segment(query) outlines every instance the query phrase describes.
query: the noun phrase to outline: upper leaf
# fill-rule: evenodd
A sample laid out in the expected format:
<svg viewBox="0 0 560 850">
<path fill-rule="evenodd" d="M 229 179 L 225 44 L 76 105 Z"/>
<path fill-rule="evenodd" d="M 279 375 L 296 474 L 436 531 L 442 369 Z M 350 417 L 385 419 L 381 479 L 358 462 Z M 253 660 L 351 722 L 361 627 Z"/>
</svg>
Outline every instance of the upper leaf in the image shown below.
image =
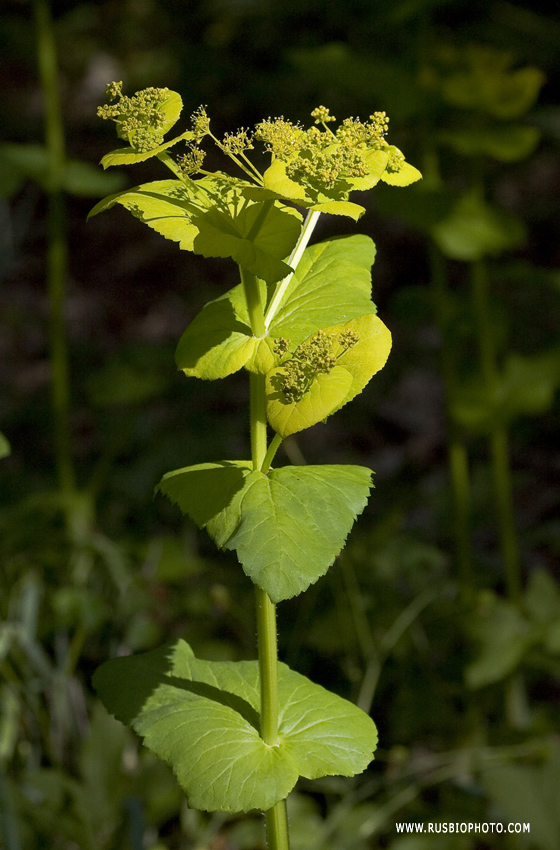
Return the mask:
<svg viewBox="0 0 560 850">
<path fill-rule="evenodd" d="M 258 662 L 210 662 L 196 659 L 189 645 L 180 639 L 175 644 L 140 655 L 114 659 L 101 666 L 94 675 L 94 685 L 108 710 L 123 722 L 132 725 L 152 751 L 171 765 L 193 808 L 211 811 L 239 812 L 255 809 L 268 810 L 289 794 L 301 774 L 310 779 L 337 774 L 349 776 L 363 771 L 371 759 L 377 743 L 376 729 L 371 719 L 354 705 L 313 683 L 279 663 L 279 745 L 267 746 L 259 736 L 260 692 Z"/>
<path fill-rule="evenodd" d="M 363 154 L 363 159 L 367 166 L 367 176 L 363 177 L 346 178 L 340 181 L 338 186 L 330 192 L 312 188 L 289 178 L 286 173 L 287 164 L 276 158 L 263 175 L 264 190 L 274 197 L 289 200 L 315 211 L 351 217 L 356 221 L 365 213 L 365 208 L 348 200 L 350 190 L 366 190 L 376 185 L 383 174 L 388 160 L 387 152 L 376 150 Z"/>
<path fill-rule="evenodd" d="M 192 131 L 187 131 L 169 141 L 156 146 L 148 151 L 139 152 L 133 147 L 129 146 L 116 149 L 104 155 L 100 162 L 104 169 L 113 166 L 127 165 L 142 162 L 170 148 L 182 140 L 190 140 L 193 136 Z"/>
<path fill-rule="evenodd" d="M 165 474 L 157 488 L 173 501 L 201 527 L 206 529 L 219 547 L 235 550 L 246 574 L 276 602 L 297 595 L 324 574 L 342 548 L 356 517 L 365 507 L 371 485 L 371 470 L 356 466 L 327 466 L 289 467 L 272 470 L 267 474 L 252 470 L 249 462 L 238 462 L 196 465 Z"/>
<path fill-rule="evenodd" d="M 274 282 L 286 276 L 291 269 L 283 260 L 292 250 L 299 236 L 301 216 L 295 211 L 282 206 L 277 202 L 253 202 L 245 197 L 246 182 L 222 175 L 216 175 L 195 180 L 164 180 L 140 185 L 129 190 L 107 197 L 93 208 L 89 215 L 92 216 L 119 203 L 134 215 L 167 238 L 179 242 L 180 247 L 208 257 L 231 257 L 239 264 L 267 282 Z"/>
<path fill-rule="evenodd" d="M 122 83 L 110 83 L 107 88 L 107 97 L 115 102 L 98 108 L 98 117 L 115 121 L 118 137 L 129 142 L 129 147 L 115 150 L 104 156 L 101 162 L 104 168 L 115 165 L 129 164 L 143 161 L 160 153 L 180 141 L 193 138 L 193 132 L 188 131 L 164 144 L 164 136 L 177 121 L 182 110 L 182 99 L 179 94 L 166 88 L 149 88 L 136 92 L 132 98 L 122 94 Z"/>
<path fill-rule="evenodd" d="M 283 365 L 271 370 L 267 376 L 267 413 L 270 424 L 282 437 L 301 431 L 325 419 L 361 392 L 374 374 L 382 368 L 388 357 L 391 346 L 391 333 L 375 314 L 369 314 L 324 329 L 324 335 L 332 340 L 329 358 L 335 363 L 328 370 L 318 366 L 316 373 L 312 371 L 305 385 L 301 382 L 296 385 L 292 363 L 298 356 L 297 349 L 291 363 L 288 359 Z M 358 342 L 345 350 L 342 340 L 347 333 L 354 335 Z M 302 346 L 312 344 L 318 337 L 314 334 Z"/>
<path fill-rule="evenodd" d="M 271 321 L 267 337 L 261 340 L 253 338 L 242 285 L 235 287 L 220 298 L 208 303 L 188 326 L 181 338 L 176 353 L 176 365 L 188 375 L 210 380 L 224 377 L 245 366 L 251 370 L 266 373 L 278 363 L 278 357 L 272 353 L 275 337 L 285 337 L 295 347 L 314 331 L 334 323 L 373 312 L 375 308 L 371 301 L 371 281 L 370 268 L 375 256 L 375 245 L 367 236 L 357 235 L 332 240 L 312 246 L 305 251 L 278 310 Z M 267 294 L 265 286 L 261 284 L 261 299 L 265 302 Z"/>
<path fill-rule="evenodd" d="M 374 312 L 375 308 L 371 301 L 371 276 L 370 269 L 374 261 L 376 252 L 375 245 L 369 237 L 362 234 L 337 238 L 314 245 L 306 249 L 293 275 L 282 302 L 271 323 L 268 334 L 272 337 L 288 337 L 292 345 L 298 345 L 313 332 L 334 324 Z"/>
</svg>

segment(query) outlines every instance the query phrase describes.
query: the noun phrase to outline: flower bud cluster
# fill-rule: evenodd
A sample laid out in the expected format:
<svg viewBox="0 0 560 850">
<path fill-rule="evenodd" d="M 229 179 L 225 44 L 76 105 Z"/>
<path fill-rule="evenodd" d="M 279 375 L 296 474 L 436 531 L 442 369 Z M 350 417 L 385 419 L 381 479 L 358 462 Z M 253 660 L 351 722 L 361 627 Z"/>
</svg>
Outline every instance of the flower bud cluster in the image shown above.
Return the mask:
<svg viewBox="0 0 560 850">
<path fill-rule="evenodd" d="M 122 94 L 122 82 L 111 82 L 106 89 L 106 94 L 109 100 L 114 100 L 118 102 L 98 107 L 97 115 L 104 119 L 114 120 L 118 125 L 119 136 L 127 138 L 131 146 L 137 153 L 144 153 L 153 149 L 163 143 L 163 132 L 164 114 L 161 110 L 161 105 L 169 93 L 169 88 L 148 88 L 138 92 L 132 97 L 128 97 Z"/>
<path fill-rule="evenodd" d="M 280 380 L 280 387 L 288 403 L 298 402 L 310 388 L 317 375 L 330 373 L 342 355 L 359 341 L 358 335 L 347 329 L 338 335 L 319 330 L 315 335 L 297 347 L 292 357 L 282 365 L 282 374 Z M 282 338 L 275 340 L 275 353 L 282 354 L 286 352 L 289 344 L 288 340 Z M 337 342 L 340 350 L 337 355 L 333 354 L 333 345 Z"/>
<path fill-rule="evenodd" d="M 177 165 L 183 176 L 190 177 L 201 170 L 205 156 L 205 152 L 201 149 L 199 147 L 189 146 L 186 154 L 180 155 L 177 159 Z"/>
<path fill-rule="evenodd" d="M 234 133 L 227 133 L 219 144 L 224 153 L 230 156 L 240 156 L 247 150 L 253 149 L 252 141 L 246 130 L 241 129 Z"/>
<path fill-rule="evenodd" d="M 398 170 L 405 159 L 397 148 L 390 147 L 385 140 L 389 120 L 385 112 L 374 112 L 367 123 L 355 118 L 347 118 L 334 132 L 326 125 L 336 120 L 327 107 L 319 106 L 311 114 L 316 124 L 323 124 L 324 131 L 315 126 L 305 130 L 301 125 L 286 121 L 283 117 L 264 121 L 256 126 L 255 138 L 263 142 L 270 154 L 286 163 L 286 174 L 293 180 L 305 183 L 317 190 L 331 190 L 337 186 L 343 191 L 350 187 L 343 185 L 344 179 L 367 177 L 369 169 L 363 154 L 372 150 L 384 150 L 389 152 L 390 170 Z"/>
</svg>

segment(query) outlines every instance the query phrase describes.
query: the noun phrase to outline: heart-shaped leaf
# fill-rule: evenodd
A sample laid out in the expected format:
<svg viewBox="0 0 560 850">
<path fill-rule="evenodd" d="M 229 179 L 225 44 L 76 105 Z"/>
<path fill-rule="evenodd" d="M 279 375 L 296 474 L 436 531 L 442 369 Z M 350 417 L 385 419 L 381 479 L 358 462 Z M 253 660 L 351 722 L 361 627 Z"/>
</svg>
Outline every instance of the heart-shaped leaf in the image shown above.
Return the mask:
<svg viewBox="0 0 560 850">
<path fill-rule="evenodd" d="M 268 810 L 289 794 L 300 775 L 311 779 L 337 774 L 349 776 L 363 771 L 373 756 L 377 741 L 375 725 L 368 716 L 354 705 L 312 683 L 283 664 L 279 664 L 279 742 L 277 746 L 267 746 L 259 736 L 260 691 L 258 662 L 210 662 L 196 659 L 188 644 L 180 640 L 173 645 L 136 656 L 117 658 L 107 662 L 95 672 L 93 683 L 107 709 L 121 721 L 131 725 L 142 736 L 147 747 L 171 765 L 193 808 L 211 811 L 240 812 L 255 809 Z"/>
<path fill-rule="evenodd" d="M 356 518 L 366 505 L 371 483 L 371 471 L 363 467 L 338 465 L 291 467 L 270 470 L 267 474 L 252 470 L 249 462 L 236 461 L 193 466 L 167 473 L 157 487 L 174 502 L 201 527 L 205 528 L 219 547 L 235 550 L 246 574 L 276 602 L 299 594 L 326 572 L 342 548 Z"/>
<path fill-rule="evenodd" d="M 284 438 L 289 435 L 310 427 L 333 413 L 361 392 L 374 374 L 382 368 L 388 357 L 391 346 L 391 336 L 389 330 L 375 314 L 369 314 L 324 329 L 323 335 L 332 340 L 329 356 L 336 361 L 329 371 L 323 372 L 320 368 L 307 379 L 307 387 L 302 381 L 298 381 L 301 370 L 293 370 L 289 361 L 269 372 L 267 376 L 267 415 L 271 426 Z M 351 334 L 356 341 L 350 348 L 344 349 L 344 334 Z M 313 335 L 303 344 L 312 346 L 318 335 Z M 291 361 L 298 360 L 298 348 Z"/>
</svg>

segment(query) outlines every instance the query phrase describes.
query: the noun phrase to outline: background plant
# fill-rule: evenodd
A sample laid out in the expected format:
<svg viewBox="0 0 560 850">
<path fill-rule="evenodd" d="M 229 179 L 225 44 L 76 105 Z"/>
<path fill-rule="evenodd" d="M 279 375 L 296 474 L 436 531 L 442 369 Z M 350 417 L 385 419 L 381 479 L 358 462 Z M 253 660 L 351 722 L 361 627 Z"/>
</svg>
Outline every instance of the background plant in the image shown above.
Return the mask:
<svg viewBox="0 0 560 850">
<path fill-rule="evenodd" d="M 235 417 L 242 388 L 235 375 L 219 385 L 198 381 L 198 395 L 187 399 L 187 380 L 169 370 L 177 337 L 205 302 L 237 283 L 224 261 L 192 258 L 187 290 L 182 253 L 122 212 L 116 241 L 110 214 L 83 224 L 93 199 L 67 195 L 70 249 L 66 315 L 72 366 L 71 441 L 79 486 L 91 482 L 96 494 L 96 527 L 114 546 L 91 549 L 86 582 L 76 586 L 59 508 L 50 495 L 55 485 L 45 360 L 44 207 L 33 169 L 10 163 L 0 181 L 10 197 L 2 203 L 2 427 L 14 450 L 2 463 L 2 590 L 2 618 L 19 619 L 19 594 L 33 576 L 38 614 L 35 642 L 55 661 L 75 628 L 88 625 L 71 690 L 75 705 L 91 706 L 90 674 L 112 645 L 128 652 L 155 647 L 169 631 L 185 632 L 206 658 L 249 657 L 253 646 L 252 599 L 204 540 L 185 530 L 176 509 L 144 499 L 163 471 L 208 457 L 247 457 L 246 422 Z M 366 707 L 373 691 L 381 737 L 395 748 L 380 752 L 362 782 L 300 784 L 291 815 L 292 841 L 309 847 L 309 830 L 333 846 L 426 845 L 422 838 L 397 838 L 394 820 L 524 814 L 544 826 L 530 838 L 536 847 L 557 847 L 557 828 L 545 795 L 528 794 L 529 787 L 553 787 L 550 733 L 557 729 L 555 657 L 543 649 L 543 627 L 533 617 L 533 637 L 524 640 L 529 608 L 493 619 L 492 657 L 499 662 L 515 635 L 514 670 L 523 670 L 526 726 L 512 725 L 501 680 L 481 686 L 471 701 L 462 671 L 486 642 L 467 644 L 453 589 L 458 575 L 440 398 L 439 353 L 424 237 L 393 214 L 381 214 L 380 188 L 359 229 L 380 243 L 375 269 L 376 300 L 395 337 L 391 359 L 368 390 L 324 426 L 284 441 L 292 459 L 363 464 L 377 470 L 377 490 L 355 531 L 345 558 L 300 600 L 283 603 L 279 650 L 290 665 Z M 492 326 L 499 352 L 543 352 L 557 341 L 557 143 L 558 19 L 537 4 L 465 4 L 319 5 L 309 2 L 253 8 L 250 4 L 192 5 L 186 17 L 183 4 L 54 4 L 68 157 L 96 163 L 109 146 L 95 112 L 107 79 L 125 79 L 127 91 L 163 84 L 188 94 L 189 104 L 209 103 L 219 133 L 233 126 L 249 126 L 271 111 L 305 119 L 311 104 L 328 102 L 335 115 L 369 114 L 373 105 L 391 115 L 391 136 L 426 173 L 419 134 L 425 114 L 434 128 L 450 124 L 452 109 L 420 84 L 419 71 L 429 45 L 481 43 L 514 53 L 514 69 L 533 66 L 547 75 L 537 103 L 523 121 L 541 129 L 542 139 L 532 155 L 513 164 L 486 160 L 487 198 L 521 217 L 529 239 L 490 263 Z M 88 736 L 87 714 L 53 697 L 52 679 L 37 688 L 37 673 L 18 656 L 2 710 L 12 734 L 5 768 L 22 844 L 75 842 L 80 815 L 66 792 L 43 802 L 56 774 L 85 781 L 76 760 Z M 121 792 L 109 785 L 118 836 L 103 839 L 119 846 L 143 833 L 147 845 L 212 844 L 258 847 L 261 824 L 201 816 L 182 810 L 172 778 L 136 753 L 125 735 Z M 548 412 L 516 418 L 509 435 L 524 588 L 535 567 L 557 577 L 556 394 Z M 3 6 L 0 112 L 8 141 L 35 145 L 42 141 L 32 19 L 26 3 Z M 481 627 L 501 611 L 504 575 L 497 542 L 485 437 L 465 434 L 470 463 L 473 591 Z M 463 364 L 475 364 L 477 355 L 464 266 L 453 259 L 446 264 L 454 304 L 459 295 L 451 342 Z M 472 177 L 466 158 L 438 143 L 441 173 L 449 188 L 466 188 Z M 344 230 L 343 220 L 322 217 L 315 234 L 318 242 Z M 44 745 L 53 728 L 65 743 L 57 762 Z M 209 428 L 217 408 L 229 427 Z M 29 707 L 26 714 L 12 708 L 14 692 Z M 49 772 L 40 786 L 35 765 Z M 144 167 L 146 181 L 155 177 L 149 162 Z M 40 706 L 42 723 L 31 722 Z"/>
</svg>

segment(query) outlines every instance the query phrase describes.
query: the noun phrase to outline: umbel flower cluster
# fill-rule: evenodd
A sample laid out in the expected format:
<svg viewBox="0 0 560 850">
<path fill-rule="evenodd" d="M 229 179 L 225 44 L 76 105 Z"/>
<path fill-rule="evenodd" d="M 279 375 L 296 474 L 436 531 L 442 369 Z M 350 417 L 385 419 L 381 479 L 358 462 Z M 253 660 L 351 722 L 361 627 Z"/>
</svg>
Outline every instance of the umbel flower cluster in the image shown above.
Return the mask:
<svg viewBox="0 0 560 850">
<path fill-rule="evenodd" d="M 343 354 L 359 342 L 359 336 L 348 329 L 336 335 L 320 330 L 308 340 L 297 347 L 292 357 L 283 364 L 278 383 L 288 403 L 298 402 L 310 388 L 314 380 L 318 374 L 329 374 Z M 284 338 L 275 339 L 274 352 L 281 355 L 286 353 L 290 342 Z M 338 352 L 334 353 L 334 343 L 338 343 Z"/>
<path fill-rule="evenodd" d="M 97 112 L 98 117 L 113 120 L 117 123 L 118 137 L 128 140 L 133 148 L 140 153 L 145 153 L 162 144 L 164 133 L 164 121 L 165 115 L 161 107 L 169 92 L 168 88 L 148 88 L 137 93 L 132 97 L 128 97 L 122 94 L 122 81 L 108 84 L 106 90 L 106 95 L 109 100 L 117 102 L 98 107 Z"/>
<path fill-rule="evenodd" d="M 355 118 L 347 118 L 334 132 L 326 125 L 336 120 L 325 106 L 320 106 L 311 113 L 316 125 L 306 130 L 299 124 L 295 124 L 282 118 L 270 119 L 257 124 L 255 138 L 265 144 L 267 150 L 274 156 L 287 163 L 286 172 L 290 178 L 299 182 L 308 182 L 318 188 L 332 189 L 340 179 L 368 176 L 369 168 L 362 154 L 367 150 L 384 150 L 389 156 L 387 169 L 397 171 L 404 160 L 402 153 L 396 148 L 388 145 L 385 139 L 389 120 L 385 112 L 372 113 L 369 122 L 365 123 Z M 317 125 L 322 125 L 324 129 L 320 130 Z"/>
<path fill-rule="evenodd" d="M 398 185 L 405 185 L 418 179 L 420 173 L 407 163 L 401 151 L 386 141 L 389 120 L 385 112 L 374 112 L 366 122 L 354 117 L 346 118 L 334 131 L 330 126 L 336 119 L 325 106 L 318 106 L 311 114 L 315 124 L 307 129 L 282 117 L 263 120 L 253 130 L 241 129 L 220 139 L 213 135 L 205 106 L 200 106 L 191 116 L 191 130 L 164 145 L 164 135 L 178 117 L 182 106 L 179 96 L 165 88 L 148 88 L 130 97 L 122 95 L 122 82 L 112 82 L 107 86 L 106 93 L 110 103 L 98 108 L 98 117 L 116 121 L 119 137 L 129 141 L 131 152 L 146 158 L 146 154 L 155 155 L 179 142 L 186 144 L 187 153 L 176 154 L 172 164 L 179 177 L 192 180 L 196 175 L 207 176 L 210 172 L 204 170 L 205 152 L 201 145 L 207 136 L 246 173 L 253 183 L 275 191 L 271 181 L 285 178 L 303 189 L 298 198 L 310 202 L 347 199 L 351 189 L 369 189 L 379 179 Z M 271 155 L 272 161 L 282 163 L 282 171 L 264 177 L 246 155 L 259 141 Z M 172 121 L 168 121 L 172 108 L 174 112 Z"/>
</svg>

